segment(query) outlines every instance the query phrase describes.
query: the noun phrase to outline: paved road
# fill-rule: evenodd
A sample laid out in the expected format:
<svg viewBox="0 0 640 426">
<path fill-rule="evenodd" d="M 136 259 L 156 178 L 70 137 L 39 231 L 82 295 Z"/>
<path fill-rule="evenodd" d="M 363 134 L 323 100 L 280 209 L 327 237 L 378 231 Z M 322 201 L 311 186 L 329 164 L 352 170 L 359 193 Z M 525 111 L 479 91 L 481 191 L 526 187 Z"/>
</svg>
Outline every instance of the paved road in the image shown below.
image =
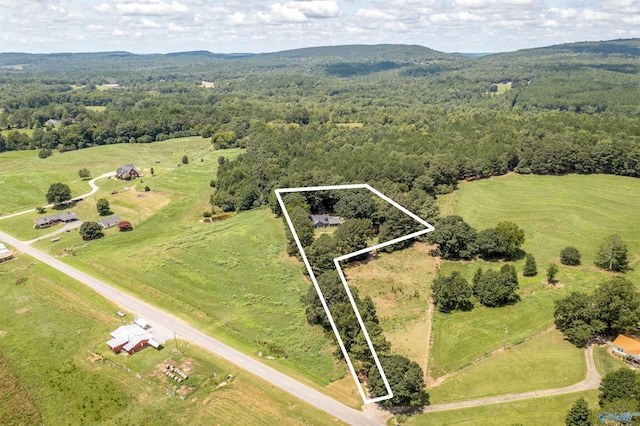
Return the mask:
<svg viewBox="0 0 640 426">
<path fill-rule="evenodd" d="M 356 425 L 372 425 L 379 424 L 358 411 L 348 407 L 337 401 L 236 350 L 210 337 L 190 326 L 181 320 L 106 284 L 99 280 L 66 264 L 55 258 L 5 233 L 0 232 L 0 240 L 11 245 L 23 253 L 27 254 L 88 286 L 127 310 L 135 313 L 163 327 L 173 331 L 182 338 L 199 345 L 208 350 L 310 404 L 349 424 Z"/>
<path fill-rule="evenodd" d="M 587 369 L 587 373 L 584 380 L 576 384 L 570 386 L 559 388 L 542 390 L 516 394 L 509 394 L 493 397 L 443 404 L 438 404 L 424 407 L 423 412 L 430 412 L 452 410 L 471 407 L 501 403 L 534 398 L 573 393 L 598 388 L 600 383 L 601 377 L 596 368 L 593 357 L 593 347 L 589 346 L 585 351 Z"/>
</svg>

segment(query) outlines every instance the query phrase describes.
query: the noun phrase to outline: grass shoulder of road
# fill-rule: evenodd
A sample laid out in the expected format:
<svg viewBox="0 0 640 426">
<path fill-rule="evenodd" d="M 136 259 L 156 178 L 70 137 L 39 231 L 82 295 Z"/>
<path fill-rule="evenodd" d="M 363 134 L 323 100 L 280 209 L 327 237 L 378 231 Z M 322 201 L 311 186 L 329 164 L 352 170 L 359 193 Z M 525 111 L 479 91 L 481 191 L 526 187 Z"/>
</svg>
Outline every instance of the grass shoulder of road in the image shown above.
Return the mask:
<svg viewBox="0 0 640 426">
<path fill-rule="evenodd" d="M 554 329 L 545 332 L 521 344 L 506 349 L 473 364 L 456 373 L 439 385 L 428 389 L 431 404 L 448 403 L 493 396 L 564 387 L 580 382 L 586 375 L 586 367 L 584 350 L 577 348 L 565 340 L 560 332 Z"/>
<path fill-rule="evenodd" d="M 582 392 L 548 397 L 544 397 L 504 403 L 447 411 L 426 413 L 410 416 L 404 424 L 413 426 L 422 425 L 454 425 L 467 426 L 483 425 L 490 426 L 523 424 L 529 426 L 543 426 L 564 424 L 567 413 L 579 397 L 584 397 L 592 410 L 597 410 L 598 390 Z"/>
<path fill-rule="evenodd" d="M 178 353 L 174 352 L 174 341 L 169 342 L 160 350 L 148 348 L 130 357 L 112 354 L 105 344 L 110 332 L 123 323 L 114 314 L 117 308 L 105 299 L 61 273 L 22 255 L 16 259 L 0 265 L 0 315 L 3 319 L 0 332 L 0 360 L 10 368 L 14 380 L 0 382 L 0 394 L 6 394 L 9 383 L 16 383 L 23 392 L 17 397 L 25 404 L 24 411 L 45 424 L 150 424 L 162 419 L 162 424 L 335 424 L 335 420 L 237 367 L 194 346 L 178 340 Z M 191 370 L 186 387 L 179 386 L 162 373 L 167 361 Z M 2 415 L 12 415 L 3 403 Z M 186 401 L 179 397 L 180 393 L 186 393 Z"/>
</svg>

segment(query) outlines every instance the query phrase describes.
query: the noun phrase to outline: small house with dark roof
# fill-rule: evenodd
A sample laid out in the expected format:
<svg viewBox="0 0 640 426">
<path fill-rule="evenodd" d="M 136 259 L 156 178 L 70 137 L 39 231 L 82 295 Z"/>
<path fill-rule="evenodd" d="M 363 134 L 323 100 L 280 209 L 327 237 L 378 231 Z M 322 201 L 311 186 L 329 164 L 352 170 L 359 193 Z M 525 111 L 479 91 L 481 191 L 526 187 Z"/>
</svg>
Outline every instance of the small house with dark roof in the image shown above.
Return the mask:
<svg viewBox="0 0 640 426">
<path fill-rule="evenodd" d="M 129 179 L 140 177 L 140 173 L 133 164 L 129 164 L 121 166 L 117 169 L 116 174 L 116 179 L 127 180 L 131 180 Z"/>
<path fill-rule="evenodd" d="M 97 222 L 103 229 L 107 229 L 117 225 L 121 220 L 120 216 L 115 215 L 104 219 L 102 219 Z"/>
<path fill-rule="evenodd" d="M 79 220 L 74 212 L 64 212 L 58 214 L 35 219 L 35 228 L 38 229 L 46 228 L 60 223 L 68 223 Z"/>
<path fill-rule="evenodd" d="M 330 216 L 326 214 L 312 214 L 309 219 L 313 222 L 314 228 L 321 228 L 337 226 L 340 224 L 340 216 Z"/>
</svg>

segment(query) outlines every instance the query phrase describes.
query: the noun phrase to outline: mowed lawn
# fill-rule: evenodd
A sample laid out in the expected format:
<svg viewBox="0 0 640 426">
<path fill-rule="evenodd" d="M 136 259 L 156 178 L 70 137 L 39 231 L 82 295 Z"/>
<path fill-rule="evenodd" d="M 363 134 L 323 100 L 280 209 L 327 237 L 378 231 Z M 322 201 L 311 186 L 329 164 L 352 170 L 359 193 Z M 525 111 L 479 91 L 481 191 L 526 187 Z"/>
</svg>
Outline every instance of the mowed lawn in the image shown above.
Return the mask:
<svg viewBox="0 0 640 426">
<path fill-rule="evenodd" d="M 597 248 L 605 237 L 613 233 L 620 234 L 628 244 L 632 268 L 640 257 L 640 230 L 637 226 L 640 218 L 640 180 L 622 177 L 601 175 L 537 176 L 512 174 L 505 176 L 461 184 L 459 190 L 439 198 L 442 214 L 458 214 L 478 230 L 494 226 L 501 221 L 514 221 L 525 231 L 524 251 L 535 256 L 538 266 L 538 275 L 530 278 L 521 277 L 525 260 L 518 260 L 515 264 L 519 273 L 521 302 L 495 309 L 478 306 L 470 312 L 437 313 L 434 319 L 434 338 L 429 367 L 431 376 L 435 378 L 459 370 L 504 344 L 505 328 L 508 345 L 514 345 L 553 325 L 554 301 L 574 291 L 593 291 L 597 284 L 614 276 L 592 266 Z M 477 267 L 499 269 L 501 262 L 456 262 L 443 261 L 440 272 L 447 275 L 458 269 L 470 282 Z M 568 267 L 559 264 L 559 252 L 568 245 L 576 246 L 582 254 L 582 266 Z M 546 283 L 545 272 L 550 261 L 559 265 L 558 284 L 551 286 Z M 640 270 L 636 267 L 624 275 L 637 285 L 640 284 Z"/>
<path fill-rule="evenodd" d="M 0 395 L 4 395 L 0 416 L 0 424 L 90 425 L 97 424 L 222 424 L 336 424 L 334 419 L 225 361 L 195 347 L 178 340 L 179 355 L 175 353 L 173 340 L 160 350 L 148 348 L 130 357 L 111 354 L 105 344 L 110 332 L 123 323 L 115 314 L 116 307 L 100 296 L 73 280 L 25 255 L 19 255 L 17 259 L 0 264 L 0 364 L 3 380 L 0 384 Z M 174 384 L 160 373 L 168 359 L 192 366 L 191 382 L 200 388 L 184 402 L 177 396 L 169 396 L 165 389 L 174 389 Z M 224 384 L 224 379 L 230 373 L 234 379 Z"/>
<path fill-rule="evenodd" d="M 587 401 L 591 410 L 597 410 L 598 390 L 556 396 L 531 399 L 506 403 L 486 405 L 477 407 L 421 414 L 410 416 L 405 424 L 414 426 L 421 425 L 455 425 L 474 426 L 478 425 L 497 426 L 506 426 L 519 424 L 531 426 L 563 425 L 568 412 L 579 397 L 584 397 Z"/>
<path fill-rule="evenodd" d="M 453 375 L 438 386 L 428 389 L 431 404 L 437 404 L 454 402 L 513 393 L 517 393 L 568 386 L 580 382 L 586 376 L 585 350 L 577 348 L 565 340 L 560 332 L 554 329 L 543 333 L 519 345 L 512 347 L 481 360 Z"/>
</svg>

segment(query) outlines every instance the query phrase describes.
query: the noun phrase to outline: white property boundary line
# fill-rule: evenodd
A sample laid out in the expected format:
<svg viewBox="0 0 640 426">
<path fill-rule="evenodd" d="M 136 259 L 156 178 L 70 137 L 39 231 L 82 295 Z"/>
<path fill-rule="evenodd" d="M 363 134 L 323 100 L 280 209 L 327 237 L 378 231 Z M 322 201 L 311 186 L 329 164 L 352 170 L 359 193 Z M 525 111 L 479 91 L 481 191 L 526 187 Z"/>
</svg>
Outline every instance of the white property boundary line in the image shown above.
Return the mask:
<svg viewBox="0 0 640 426">
<path fill-rule="evenodd" d="M 352 184 L 346 185 L 289 188 L 276 189 L 275 193 L 281 208 L 311 279 L 325 311 L 347 364 L 362 398 L 365 404 L 377 402 L 393 398 L 393 393 L 379 360 L 352 295 L 339 262 L 369 252 L 433 231 L 434 227 L 396 202 L 367 184 Z M 294 228 L 287 210 L 282 199 L 281 193 L 339 190 L 343 189 L 367 189 L 426 227 L 426 229 L 419 231 L 351 253 L 333 259 L 335 265 L 342 282 L 373 357 L 387 390 L 387 395 L 369 399 L 360 383 L 357 375 L 336 326 L 301 243 Z"/>
</svg>

